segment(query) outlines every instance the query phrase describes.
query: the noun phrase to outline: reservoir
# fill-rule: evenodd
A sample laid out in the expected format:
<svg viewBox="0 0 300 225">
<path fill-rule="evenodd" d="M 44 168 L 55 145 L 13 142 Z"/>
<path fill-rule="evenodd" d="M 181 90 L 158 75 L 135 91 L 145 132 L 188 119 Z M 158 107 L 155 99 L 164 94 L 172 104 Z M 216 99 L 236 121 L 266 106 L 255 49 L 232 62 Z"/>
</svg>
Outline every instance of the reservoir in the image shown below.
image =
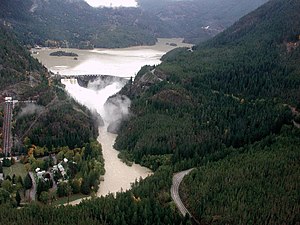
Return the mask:
<svg viewBox="0 0 300 225">
<path fill-rule="evenodd" d="M 168 39 L 164 39 L 160 38 L 155 46 L 142 46 L 114 49 L 99 49 L 89 50 L 67 49 L 48 49 L 36 50 L 37 54 L 32 55 L 36 58 L 51 71 L 56 74 L 57 73 L 64 75 L 100 74 L 107 75 L 112 75 L 122 77 L 128 77 L 135 76 L 142 66 L 147 65 L 155 65 L 160 63 L 160 57 L 167 52 L 177 47 L 192 47 L 188 44 L 182 43 L 183 39 L 178 38 Z M 76 53 L 78 56 L 76 61 L 73 57 L 64 57 L 50 56 L 49 54 L 57 51 L 63 51 Z"/>
<path fill-rule="evenodd" d="M 160 63 L 160 58 L 167 52 L 177 47 L 190 47 L 191 45 L 182 43 L 182 39 L 159 39 L 157 44 L 153 46 L 142 46 L 118 49 L 100 49 L 88 50 L 66 49 L 46 49 L 36 50 L 37 54 L 32 55 L 36 58 L 51 71 L 56 74 L 69 75 L 100 74 L 122 77 L 134 77 L 143 65 L 156 65 Z M 118 153 L 113 147 L 117 135 L 107 132 L 108 116 L 105 114 L 104 105 L 107 99 L 121 90 L 124 84 L 117 81 L 108 85 L 99 85 L 102 80 L 96 80 L 90 83 L 87 88 L 82 87 L 78 84 L 76 79 L 63 79 L 62 82 L 65 86 L 67 92 L 79 103 L 84 105 L 93 111 L 97 111 L 104 120 L 104 126 L 99 127 L 99 135 L 98 140 L 102 146 L 103 155 L 105 162 L 105 168 L 106 172 L 104 176 L 104 181 L 101 181 L 99 190 L 97 196 L 104 196 L 109 193 L 113 193 L 130 189 L 132 183 L 141 178 L 145 178 L 152 173 L 149 169 L 136 164 L 128 166 L 117 157 Z M 51 56 L 48 54 L 59 50 L 76 53 L 78 56 L 76 60 L 72 57 L 60 56 Z M 128 111 L 130 101 L 126 106 Z"/>
</svg>

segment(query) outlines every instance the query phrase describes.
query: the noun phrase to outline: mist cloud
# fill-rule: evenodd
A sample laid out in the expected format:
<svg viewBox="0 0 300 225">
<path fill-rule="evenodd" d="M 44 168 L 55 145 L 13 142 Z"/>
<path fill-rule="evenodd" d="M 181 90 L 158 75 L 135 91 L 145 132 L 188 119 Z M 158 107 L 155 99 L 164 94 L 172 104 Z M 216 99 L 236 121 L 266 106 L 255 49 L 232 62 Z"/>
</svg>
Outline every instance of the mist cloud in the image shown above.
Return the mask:
<svg viewBox="0 0 300 225">
<path fill-rule="evenodd" d="M 137 5 L 137 4 L 136 0 L 85 0 L 88 4 L 94 7 L 104 6 L 109 7 L 121 7 L 119 6 L 126 7 L 136 7 Z"/>
<path fill-rule="evenodd" d="M 117 133 L 119 129 L 122 122 L 123 121 L 129 118 L 130 114 L 130 109 L 131 101 L 127 96 L 118 94 L 108 99 L 104 106 L 104 110 L 105 114 L 104 113 L 105 121 L 109 124 L 108 129 L 108 131 L 112 133 Z"/>
<path fill-rule="evenodd" d="M 98 123 L 101 125 L 119 128 L 119 125 L 121 121 L 129 116 L 129 109 L 131 102 L 128 97 L 114 94 L 118 93 L 125 84 L 125 80 L 116 79 L 107 81 L 111 78 L 104 79 L 98 79 L 94 81 L 89 82 L 88 88 L 80 87 L 77 82 L 73 83 L 66 79 L 62 80 L 62 83 L 65 85 L 66 89 L 77 102 L 84 105 L 92 111 L 92 112 L 98 112 L 93 114 L 101 120 Z M 100 119 L 100 116 L 101 116 L 103 120 Z"/>
<path fill-rule="evenodd" d="M 121 88 L 126 84 L 126 80 L 118 77 L 111 76 L 107 76 L 105 77 L 99 77 L 96 79 L 92 81 L 89 81 L 87 87 L 88 89 L 96 91 L 99 91 L 110 85 L 115 84 L 117 88 Z"/>
<path fill-rule="evenodd" d="M 45 108 L 46 107 L 42 106 L 32 103 L 26 103 L 26 106 L 22 108 L 21 109 L 21 110 L 17 117 L 19 118 L 30 115 L 41 113 Z"/>
</svg>

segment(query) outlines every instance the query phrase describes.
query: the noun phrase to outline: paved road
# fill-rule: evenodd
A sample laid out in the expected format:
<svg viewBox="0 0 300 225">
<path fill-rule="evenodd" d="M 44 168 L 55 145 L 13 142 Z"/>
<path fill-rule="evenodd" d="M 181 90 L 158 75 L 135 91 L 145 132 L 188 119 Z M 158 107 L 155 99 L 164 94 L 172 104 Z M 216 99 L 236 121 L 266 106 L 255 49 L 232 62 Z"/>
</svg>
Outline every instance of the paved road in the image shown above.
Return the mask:
<svg viewBox="0 0 300 225">
<path fill-rule="evenodd" d="M 191 213 L 188 211 L 182 202 L 180 198 L 179 192 L 179 188 L 180 184 L 185 176 L 190 173 L 193 169 L 194 168 L 187 170 L 174 174 L 173 179 L 173 181 L 171 189 L 171 196 L 177 207 L 183 216 L 184 216 L 187 214 L 189 214 L 190 217 L 192 217 Z"/>
<path fill-rule="evenodd" d="M 295 127 L 299 129 L 300 129 L 300 124 L 296 122 L 294 120 L 292 121 Z"/>
<path fill-rule="evenodd" d="M 30 197 L 31 202 L 32 201 L 35 201 L 36 200 L 36 196 L 37 186 L 33 172 L 29 172 L 29 174 L 32 180 L 32 188 L 31 188 L 29 193 Z"/>
</svg>

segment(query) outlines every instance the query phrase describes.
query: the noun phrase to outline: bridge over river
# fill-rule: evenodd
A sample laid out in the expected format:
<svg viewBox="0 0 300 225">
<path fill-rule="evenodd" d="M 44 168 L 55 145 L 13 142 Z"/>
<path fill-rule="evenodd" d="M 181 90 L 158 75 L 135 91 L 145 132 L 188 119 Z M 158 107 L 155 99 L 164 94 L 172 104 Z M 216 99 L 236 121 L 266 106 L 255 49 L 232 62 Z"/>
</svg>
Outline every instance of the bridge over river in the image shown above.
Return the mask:
<svg viewBox="0 0 300 225">
<path fill-rule="evenodd" d="M 101 80 L 101 81 L 105 82 L 106 85 L 111 84 L 115 82 L 119 82 L 125 84 L 132 80 L 132 77 L 121 77 L 112 75 L 96 74 L 83 74 L 79 75 L 77 74 L 73 75 L 69 74 L 67 75 L 55 74 L 53 77 L 56 79 L 62 80 L 63 79 L 76 79 L 78 84 L 83 87 L 88 87 L 89 83 L 97 80 L 97 81 Z M 100 87 L 102 87 L 101 84 Z"/>
<path fill-rule="evenodd" d="M 90 78 L 88 79 L 105 78 L 110 78 L 123 79 L 121 80 L 125 79 L 127 80 L 133 78 L 131 77 L 122 77 L 114 75 L 97 74 L 65 74 L 55 74 L 54 77 L 60 79 L 85 79 Z"/>
</svg>

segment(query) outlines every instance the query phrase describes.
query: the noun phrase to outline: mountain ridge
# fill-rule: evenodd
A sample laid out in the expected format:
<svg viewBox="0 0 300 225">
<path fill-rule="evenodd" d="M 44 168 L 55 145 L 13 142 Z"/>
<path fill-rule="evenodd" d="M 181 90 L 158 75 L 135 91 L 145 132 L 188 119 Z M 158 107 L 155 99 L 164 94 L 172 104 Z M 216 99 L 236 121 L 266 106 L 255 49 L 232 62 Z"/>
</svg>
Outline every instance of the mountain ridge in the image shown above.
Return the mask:
<svg viewBox="0 0 300 225">
<path fill-rule="evenodd" d="M 29 224 L 33 222 L 46 225 L 50 221 L 54 224 L 132 224 L 175 224 L 192 225 L 190 219 L 179 216 L 170 197 L 170 189 L 174 172 L 193 167 L 197 168 L 185 178 L 179 192 L 187 207 L 202 224 L 299 224 L 299 161 L 300 131 L 294 123 L 300 107 L 299 91 L 300 81 L 300 47 L 297 45 L 300 31 L 298 26 L 300 6 L 299 0 L 286 1 L 272 0 L 271 2 L 245 17 L 226 31 L 208 42 L 199 45 L 192 49 L 176 49 L 163 57 L 163 63 L 158 66 L 144 66 L 135 79 L 122 90 L 122 94 L 126 94 L 132 98 L 132 118 L 124 122 L 115 145 L 122 154 L 156 171 L 152 176 L 132 185 L 132 190 L 83 202 L 77 206 L 57 207 L 30 205 L 22 209 L 16 209 L 1 203 L 0 221 L 4 224 Z M 257 17 L 256 23 L 248 24 L 247 18 Z M 1 200 L 9 197 L 5 192 L 1 191 Z M 7 49 L 0 49 L 4 54 Z"/>
<path fill-rule="evenodd" d="M 146 66 L 139 72 L 134 81 L 122 90 L 122 94 L 128 95 L 132 100 L 132 117 L 123 123 L 114 147 L 121 151 L 121 155 L 156 170 L 166 166 L 173 166 L 176 172 L 194 167 L 198 168 L 184 178 L 180 193 L 186 206 L 195 218 L 203 224 L 294 224 L 299 222 L 299 204 L 293 200 L 299 198 L 299 186 L 294 178 L 300 175 L 298 158 L 299 154 L 299 126 L 295 125 L 296 115 L 293 111 L 300 109 L 300 67 L 298 62 L 300 58 L 299 36 L 300 32 L 300 2 L 296 0 L 283 1 L 279 0 L 272 0 L 239 20 L 232 26 L 209 41 L 200 44 L 192 49 L 176 49 L 166 54 L 162 59 L 163 63 L 156 67 Z M 184 99 L 188 99 L 189 104 L 185 103 Z"/>
<path fill-rule="evenodd" d="M 4 103 L 4 98 L 8 96 L 21 102 L 15 105 L 13 120 L 14 126 L 12 131 L 16 144 L 13 150 L 13 154 L 20 154 L 25 149 L 22 146 L 24 139 L 29 137 L 35 145 L 46 146 L 50 149 L 67 144 L 71 147 L 77 144 L 82 144 L 89 141 L 90 137 L 96 137 L 97 133 L 97 129 L 93 123 L 91 114 L 86 108 L 79 106 L 64 93 L 58 85 L 50 82 L 50 75 L 45 67 L 40 64 L 36 59 L 32 58 L 29 51 L 23 48 L 15 38 L 15 37 L 7 27 L 0 26 L 0 44 L 1 48 L 0 53 L 1 58 L 0 63 L 0 102 Z M 25 114 L 20 117 L 18 115 L 27 105 L 21 101 L 33 101 L 32 109 L 43 109 L 35 111 L 33 114 Z M 54 136 L 49 139 L 49 135 L 57 124 L 60 126 L 55 128 L 55 132 L 62 134 L 59 136 Z M 72 112 L 73 117 L 68 116 L 65 112 Z M 44 117 L 39 117 L 41 112 Z M 85 120 L 85 125 L 80 122 Z M 74 129 L 79 131 L 74 133 Z M 80 135 L 79 130 L 83 130 Z M 69 123 L 72 125 L 65 125 Z M 3 125 L 1 120 L 1 126 Z"/>
<path fill-rule="evenodd" d="M 115 145 L 120 150 L 125 150 L 133 154 L 136 161 L 140 162 L 152 155 L 160 155 L 158 149 L 167 154 L 173 154 L 174 158 L 182 159 L 186 157 L 191 161 L 200 159 L 210 152 L 214 155 L 222 151 L 222 145 L 238 147 L 257 141 L 272 132 L 278 132 L 283 124 L 291 124 L 291 114 L 290 109 L 284 107 L 285 103 L 299 107 L 299 78 L 296 73 L 299 69 L 296 62 L 300 49 L 296 48 L 293 52 L 288 53 L 284 42 L 286 38 L 295 40 L 300 33 L 297 10 L 300 6 L 296 1 L 284 2 L 273 0 L 253 13 L 261 15 L 260 20 L 264 21 L 265 14 L 260 12 L 276 6 L 278 10 L 269 11 L 269 17 L 275 20 L 256 24 L 251 32 L 245 30 L 237 37 L 233 31 L 250 17 L 254 17 L 252 13 L 242 19 L 226 31 L 207 42 L 195 47 L 193 52 L 182 49 L 175 50 L 162 57 L 163 63 L 156 67 L 153 75 L 164 80 L 154 79 L 155 83 L 148 86 L 139 81 L 147 69 L 139 73 L 131 88 L 125 87 L 122 94 L 126 94 L 133 99 L 132 110 L 136 116 L 124 123 Z M 192 106 L 184 105 L 177 110 L 176 102 L 171 103 L 164 93 L 175 93 L 184 93 L 191 98 Z M 150 125 L 151 118 L 160 116 L 166 120 Z M 134 91 L 139 89 L 139 85 L 144 85 L 145 89 L 136 93 Z M 190 122 L 181 123 L 175 122 L 177 117 L 178 121 L 185 119 Z M 288 15 L 281 11 L 281 7 L 286 7 Z M 153 96 L 165 96 L 165 98 L 153 98 Z M 291 24 L 286 28 L 285 21 Z M 275 29 L 280 24 L 281 30 Z M 186 132 L 179 134 L 180 129 Z M 147 73 L 150 78 L 152 73 Z M 172 127 L 175 131 L 168 130 Z M 219 109 L 221 102 L 223 106 Z M 190 141 L 186 143 L 185 138 Z M 290 6 L 290 2 L 295 4 Z M 149 71 L 154 69 L 149 67 Z"/>
<path fill-rule="evenodd" d="M 31 0 L 17 1 L 19 0 L 4 0 L 0 2 L 0 23 L 9 23 L 23 44 L 29 44 L 33 46 L 36 44 L 45 46 L 85 48 L 102 47 L 114 48 L 141 45 L 153 45 L 158 37 L 184 37 L 186 41 L 196 43 L 207 39 L 215 35 L 247 12 L 266 1 L 267 0 L 258 0 L 245 6 L 239 3 L 237 9 L 243 9 L 241 13 L 229 13 L 235 0 L 228 0 L 224 3 L 216 4 L 221 0 L 216 0 L 212 3 L 206 3 L 204 9 L 201 4 L 196 2 L 176 1 L 171 4 L 166 4 L 162 11 L 150 9 L 152 8 L 140 3 L 140 7 L 136 8 L 94 8 L 88 5 L 85 1 Z M 217 8 L 210 13 L 205 14 L 205 10 L 211 7 Z"/>
</svg>

